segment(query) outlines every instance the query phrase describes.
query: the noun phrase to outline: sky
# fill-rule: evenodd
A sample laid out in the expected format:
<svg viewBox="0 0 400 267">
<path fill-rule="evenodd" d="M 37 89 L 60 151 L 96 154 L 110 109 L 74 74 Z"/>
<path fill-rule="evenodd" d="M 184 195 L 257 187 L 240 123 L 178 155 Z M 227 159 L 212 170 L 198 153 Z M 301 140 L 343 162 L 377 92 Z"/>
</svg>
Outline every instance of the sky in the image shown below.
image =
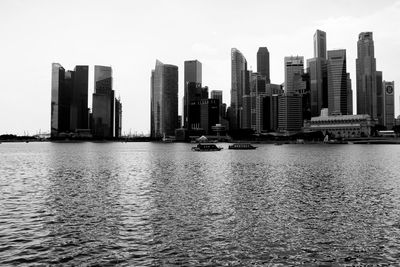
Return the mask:
<svg viewBox="0 0 400 267">
<path fill-rule="evenodd" d="M 53 62 L 59 63 L 66 69 L 73 70 L 75 65 L 89 65 L 89 107 L 91 107 L 94 75 L 94 65 L 113 66 L 113 88 L 122 101 L 123 109 L 122 133 L 148 134 L 150 129 L 150 75 L 157 59 L 167 64 L 177 65 L 179 69 L 179 114 L 182 109 L 184 60 L 198 59 L 203 65 L 203 85 L 212 90 L 223 90 L 223 101 L 230 105 L 231 70 L 230 53 L 232 47 L 239 49 L 247 59 L 248 67 L 256 71 L 256 55 L 258 47 L 266 46 L 270 53 L 271 83 L 284 83 L 284 56 L 299 55 L 307 59 L 313 57 L 313 36 L 317 28 L 327 33 L 327 49 L 347 49 L 347 69 L 352 79 L 354 110 L 356 106 L 355 61 L 357 54 L 358 33 L 366 31 L 373 31 L 377 69 L 383 71 L 383 80 L 395 81 L 395 114 L 399 116 L 400 76 L 400 1 L 392 0 L 369 1 L 363 0 L 315 0 L 289 1 L 251 0 L 247 1 L 231 0 L 163 0 L 135 1 L 71 0 L 67 1 L 51 0 L 0 0 L 0 134 L 32 134 L 50 132 L 51 68 Z"/>
</svg>

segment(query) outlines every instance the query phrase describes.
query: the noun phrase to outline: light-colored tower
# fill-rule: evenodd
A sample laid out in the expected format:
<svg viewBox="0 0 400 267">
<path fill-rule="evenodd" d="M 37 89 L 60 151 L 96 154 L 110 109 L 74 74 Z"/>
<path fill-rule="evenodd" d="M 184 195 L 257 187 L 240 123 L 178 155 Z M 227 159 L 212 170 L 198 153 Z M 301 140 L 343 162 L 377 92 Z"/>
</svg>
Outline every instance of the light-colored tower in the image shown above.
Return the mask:
<svg viewBox="0 0 400 267">
<path fill-rule="evenodd" d="M 327 69 L 328 79 L 328 109 L 329 115 L 347 115 L 347 105 L 348 107 L 347 98 L 347 79 L 346 56 L 346 50 L 342 49 L 338 50 L 332 50 L 328 51 Z"/>
<path fill-rule="evenodd" d="M 326 34 L 324 31 L 318 30 L 317 30 L 314 35 L 314 58 L 319 58 L 326 59 L 327 54 L 326 43 Z"/>
<path fill-rule="evenodd" d="M 366 114 L 370 115 L 372 119 L 377 119 L 377 100 L 376 77 L 376 60 L 374 56 L 374 49 L 373 32 L 363 32 L 359 34 L 359 38 L 357 44 L 356 74 L 357 100 L 357 114 Z"/>
<path fill-rule="evenodd" d="M 390 81 L 383 81 L 384 96 L 383 98 L 384 102 L 383 105 L 384 109 L 383 118 L 383 125 L 389 130 L 393 128 L 395 115 L 394 113 L 395 109 L 394 104 L 394 81 L 388 82 Z"/>
<path fill-rule="evenodd" d="M 302 56 L 291 56 L 289 57 L 285 57 L 284 60 L 285 83 L 284 88 L 285 86 L 285 93 L 288 94 L 293 94 L 297 92 L 300 88 L 298 87 L 302 86 L 302 80 L 301 75 L 303 74 L 304 70 L 304 57 Z"/>
<path fill-rule="evenodd" d="M 311 116 L 314 117 L 319 116 L 322 108 L 327 108 L 328 105 L 327 100 L 327 76 L 326 53 L 327 55 L 326 46 L 326 33 L 320 30 L 317 30 L 314 35 L 314 58 L 307 60 L 307 71 L 310 76 L 310 96 Z"/>
<path fill-rule="evenodd" d="M 231 104 L 229 117 L 230 121 L 230 129 L 237 129 L 241 127 L 241 123 L 243 95 L 245 94 L 246 81 L 247 69 L 247 62 L 245 58 L 241 52 L 237 48 L 232 48 L 231 51 Z"/>
<path fill-rule="evenodd" d="M 161 61 L 157 60 L 155 68 L 152 72 L 151 85 L 151 93 L 152 97 L 151 102 L 151 137 L 156 138 L 164 137 L 164 135 L 169 136 L 175 135 L 175 130 L 178 126 L 178 67 L 174 65 L 163 64 Z"/>
</svg>

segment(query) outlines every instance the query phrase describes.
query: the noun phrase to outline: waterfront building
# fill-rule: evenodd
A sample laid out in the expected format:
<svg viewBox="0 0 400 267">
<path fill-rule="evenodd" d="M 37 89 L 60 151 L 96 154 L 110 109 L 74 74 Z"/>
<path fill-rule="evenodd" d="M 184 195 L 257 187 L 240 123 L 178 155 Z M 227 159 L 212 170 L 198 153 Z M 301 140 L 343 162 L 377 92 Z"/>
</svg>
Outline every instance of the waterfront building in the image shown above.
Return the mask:
<svg viewBox="0 0 400 267">
<path fill-rule="evenodd" d="M 237 48 L 232 48 L 231 51 L 231 102 L 229 116 L 230 129 L 233 130 L 237 129 L 241 127 L 242 105 L 243 97 L 246 93 L 246 87 L 248 83 L 247 61 L 241 52 Z"/>
<path fill-rule="evenodd" d="M 389 130 L 393 128 L 394 124 L 395 115 L 394 113 L 395 109 L 394 104 L 394 81 L 383 81 L 383 87 L 384 91 L 383 104 L 384 109 L 383 116 L 383 125 Z"/>
<path fill-rule="evenodd" d="M 174 65 L 164 64 L 157 59 L 155 68 L 152 72 L 151 81 L 151 138 L 160 138 L 164 136 L 175 136 L 175 130 L 178 126 L 178 67 Z"/>
<path fill-rule="evenodd" d="M 338 50 L 332 50 L 328 51 L 327 69 L 328 79 L 328 109 L 329 115 L 347 115 L 347 108 L 348 104 L 347 99 L 347 78 L 346 55 L 346 50 L 342 49 Z"/>
<path fill-rule="evenodd" d="M 359 38 L 357 44 L 356 74 L 357 98 L 357 114 L 369 114 L 373 120 L 377 118 L 377 99 L 376 76 L 376 60 L 374 56 L 374 49 L 373 32 L 363 32 L 359 34 Z"/>
<path fill-rule="evenodd" d="M 353 99 L 352 82 L 350 77 L 350 73 L 347 73 L 347 115 L 353 115 Z"/>
<path fill-rule="evenodd" d="M 297 93 L 299 89 L 304 87 L 304 85 L 302 79 L 302 75 L 304 71 L 304 57 L 302 56 L 291 56 L 289 57 L 285 57 L 284 60 L 284 64 L 285 82 L 284 89 L 286 94 L 290 94 Z"/>
<path fill-rule="evenodd" d="M 51 137 L 57 137 L 62 133 L 73 133 L 80 129 L 88 129 L 88 103 L 87 99 L 88 91 L 88 66 L 76 66 L 73 71 L 67 71 L 58 63 L 53 63 L 52 66 L 51 113 Z"/>
<path fill-rule="evenodd" d="M 260 133 L 264 131 L 268 131 L 270 129 L 271 121 L 271 96 L 267 95 L 266 93 L 262 93 L 262 94 L 257 95 L 256 100 L 255 124 L 252 125 L 252 127 L 255 131 L 256 133 Z"/>
<path fill-rule="evenodd" d="M 220 104 L 219 110 L 220 114 L 219 123 L 223 122 L 222 121 L 222 118 L 226 117 L 226 104 L 223 103 L 223 91 L 221 90 L 212 90 L 210 93 L 210 98 L 213 99 L 218 99 Z"/>
<path fill-rule="evenodd" d="M 244 95 L 243 97 L 242 104 L 243 102 L 242 111 L 242 124 L 241 122 L 242 127 L 240 128 L 245 129 L 250 129 L 251 127 L 252 109 L 252 97 L 249 95 Z"/>
<path fill-rule="evenodd" d="M 70 128 L 73 129 L 89 129 L 88 118 L 88 81 L 89 73 L 88 75 L 89 67 L 86 65 L 78 65 L 77 67 L 76 65 L 72 74 L 73 76 L 73 90 L 71 102 L 70 115 L 71 113 Z"/>
<path fill-rule="evenodd" d="M 93 106 L 93 129 L 92 129 L 94 137 L 99 138 L 110 138 L 114 137 L 114 102 L 115 98 L 114 95 L 114 91 L 112 88 L 112 68 L 107 66 L 103 66 L 95 65 L 95 71 L 94 73 L 95 77 L 94 81 Z"/>
<path fill-rule="evenodd" d="M 191 87 L 190 89 L 188 86 L 189 83 L 195 83 L 200 84 L 200 88 L 201 87 L 202 81 L 202 63 L 197 60 L 190 60 L 184 62 L 184 92 L 183 115 L 183 123 L 185 128 L 188 128 L 188 112 L 189 106 L 188 106 L 191 101 L 196 101 L 193 99 L 191 99 L 191 95 L 193 95 L 193 91 L 192 93 L 191 90 L 196 90 L 196 88 Z"/>
<path fill-rule="evenodd" d="M 310 76 L 310 94 L 311 116 L 319 116 L 321 108 L 327 108 L 328 104 L 327 103 L 327 91 L 328 93 L 327 86 L 327 64 L 326 59 L 320 58 L 313 58 L 307 60 L 307 72 Z"/>
<path fill-rule="evenodd" d="M 289 95 L 285 94 L 278 97 L 278 107 L 279 111 L 278 118 L 278 131 L 300 131 L 303 125 L 302 110 L 302 97 L 299 95 Z"/>
<path fill-rule="evenodd" d="M 326 59 L 327 59 L 326 40 L 326 33 L 320 30 L 317 30 L 314 35 L 314 58 L 307 60 L 307 73 L 309 74 L 310 86 L 310 108 L 311 116 L 319 116 L 321 108 L 327 108 L 328 106 L 327 64 Z"/>
<path fill-rule="evenodd" d="M 190 106 L 192 102 L 203 100 L 207 100 L 208 98 L 208 87 L 203 87 L 202 88 L 201 83 L 192 82 L 188 82 L 187 85 L 187 89 L 186 100 L 189 105 L 188 107 L 189 107 L 186 112 L 187 118 L 186 128 L 189 130 L 194 129 L 193 127 L 197 127 L 198 126 L 192 126 L 197 123 L 198 119 L 196 119 L 197 113 L 191 115 L 191 111 Z"/>
<path fill-rule="evenodd" d="M 366 114 L 358 115 L 348 115 L 328 116 L 324 116 L 321 112 L 322 116 L 311 118 L 310 126 L 309 130 L 314 131 L 322 131 L 325 135 L 329 134 L 331 138 L 348 138 L 367 137 L 371 135 L 371 130 L 374 125 L 374 123 L 370 116 Z"/>
<path fill-rule="evenodd" d="M 268 47 L 259 47 L 257 54 L 257 72 L 261 75 L 265 77 L 267 83 L 270 83 L 270 59 L 269 52 L 267 48 Z"/>
<path fill-rule="evenodd" d="M 200 100 L 193 101 L 189 103 L 190 117 L 190 129 L 189 133 L 196 131 L 197 132 L 201 132 L 205 134 L 210 135 L 212 131 L 212 127 L 219 123 L 219 99 L 202 99 Z"/>
<path fill-rule="evenodd" d="M 376 71 L 376 82 L 377 102 L 377 114 L 378 124 L 382 126 L 384 125 L 384 101 L 385 93 L 383 87 L 383 75 L 382 71 Z"/>
<path fill-rule="evenodd" d="M 116 138 L 120 138 L 122 135 L 122 103 L 120 98 L 116 98 L 115 101 L 115 136 Z"/>
</svg>

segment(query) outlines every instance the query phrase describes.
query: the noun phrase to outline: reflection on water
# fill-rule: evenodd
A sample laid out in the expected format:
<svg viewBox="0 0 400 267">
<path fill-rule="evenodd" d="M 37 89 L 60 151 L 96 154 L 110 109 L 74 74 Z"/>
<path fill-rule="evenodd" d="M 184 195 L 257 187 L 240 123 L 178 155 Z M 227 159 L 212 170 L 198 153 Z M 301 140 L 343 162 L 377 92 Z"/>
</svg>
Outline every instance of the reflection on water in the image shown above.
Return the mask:
<svg viewBox="0 0 400 267">
<path fill-rule="evenodd" d="M 233 151 L 226 149 L 219 152 L 191 152 L 189 144 L 123 143 L 82 143 L 68 144 L 46 143 L 2 144 L 0 153 L 0 265 L 65 264 L 156 266 L 161 265 L 245 265 L 266 265 L 270 263 L 291 264 L 337 264 L 382 263 L 395 264 L 400 257 L 400 177 L 397 165 L 400 154 L 400 146 L 314 145 L 286 145 L 282 146 L 260 145 L 256 151 Z"/>
</svg>

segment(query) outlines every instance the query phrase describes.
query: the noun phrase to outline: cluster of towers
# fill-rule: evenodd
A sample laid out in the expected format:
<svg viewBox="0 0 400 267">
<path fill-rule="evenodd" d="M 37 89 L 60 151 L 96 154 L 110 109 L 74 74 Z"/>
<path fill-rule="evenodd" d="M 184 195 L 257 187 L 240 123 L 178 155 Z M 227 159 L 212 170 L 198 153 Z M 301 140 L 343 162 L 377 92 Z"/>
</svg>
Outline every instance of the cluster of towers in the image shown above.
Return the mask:
<svg viewBox="0 0 400 267">
<path fill-rule="evenodd" d="M 164 64 L 157 60 L 155 68 L 151 74 L 151 138 L 159 138 L 167 136 L 175 136 L 177 128 L 187 135 L 191 135 L 212 134 L 213 127 L 221 123 L 225 117 L 226 104 L 222 103 L 222 90 L 214 90 L 209 93 L 207 86 L 202 86 L 202 64 L 197 60 L 184 61 L 184 83 L 183 116 L 178 116 L 178 67 L 173 65 Z"/>
<path fill-rule="evenodd" d="M 112 68 L 105 66 L 95 66 L 94 76 L 94 89 L 92 105 L 92 113 L 88 107 L 88 88 L 89 66 L 76 66 L 73 71 L 66 71 L 59 63 L 52 63 L 52 70 L 51 110 L 51 138 L 57 138 L 74 137 L 89 138 L 91 137 L 108 139 L 121 136 L 122 114 L 122 105 L 120 99 L 116 99 L 114 91 L 112 88 Z"/>
<path fill-rule="evenodd" d="M 307 65 L 304 69 L 304 57 L 300 56 L 284 57 L 284 65 L 285 79 L 283 84 L 271 84 L 269 76 L 269 53 L 266 47 L 261 47 L 257 54 L 257 72 L 248 71 L 246 59 L 240 51 L 234 48 L 231 52 L 232 79 L 231 92 L 231 104 L 229 112 L 230 129 L 239 129 L 252 128 L 255 132 L 270 131 L 301 131 L 304 121 L 321 115 L 321 110 L 326 110 L 329 116 L 353 115 L 353 101 L 350 75 L 347 71 L 346 49 L 327 50 L 326 33 L 317 29 L 314 37 L 314 57 L 307 60 Z M 374 45 L 372 32 L 364 32 L 359 35 L 358 46 L 358 55 L 356 62 L 357 106 L 357 114 L 368 114 L 374 123 L 392 129 L 394 120 L 394 82 L 382 81 L 382 72 L 376 71 L 376 61 L 374 55 Z"/>
<path fill-rule="evenodd" d="M 185 61 L 184 77 L 183 128 L 188 131 L 202 130 L 206 134 L 212 134 L 213 125 L 223 125 L 226 129 L 234 130 L 250 129 L 257 133 L 273 131 L 278 132 L 294 132 L 299 131 L 304 127 L 304 122 L 309 121 L 314 117 L 325 116 L 347 116 L 353 114 L 353 95 L 350 75 L 347 71 L 346 49 L 327 50 L 327 40 L 325 31 L 317 30 L 314 36 L 314 57 L 306 61 L 306 69 L 303 56 L 292 56 L 284 58 L 284 67 L 285 79 L 283 83 L 277 84 L 271 83 L 270 76 L 270 61 L 268 47 L 260 47 L 257 53 L 257 72 L 248 71 L 246 58 L 237 48 L 231 48 L 231 102 L 228 108 L 222 102 L 222 91 L 212 91 L 210 99 L 208 95 L 208 87 L 202 87 L 202 65 L 198 60 Z M 382 72 L 376 70 L 376 60 L 374 56 L 374 45 L 372 32 L 364 32 L 359 35 L 357 46 L 358 53 L 356 62 L 357 106 L 357 114 L 367 115 L 373 123 L 391 129 L 394 122 L 394 82 L 387 82 L 382 80 Z M 178 114 L 178 66 L 161 64 L 158 60 L 151 76 L 151 137 L 157 138 L 166 135 L 174 135 L 176 129 L 182 127 Z"/>
</svg>

